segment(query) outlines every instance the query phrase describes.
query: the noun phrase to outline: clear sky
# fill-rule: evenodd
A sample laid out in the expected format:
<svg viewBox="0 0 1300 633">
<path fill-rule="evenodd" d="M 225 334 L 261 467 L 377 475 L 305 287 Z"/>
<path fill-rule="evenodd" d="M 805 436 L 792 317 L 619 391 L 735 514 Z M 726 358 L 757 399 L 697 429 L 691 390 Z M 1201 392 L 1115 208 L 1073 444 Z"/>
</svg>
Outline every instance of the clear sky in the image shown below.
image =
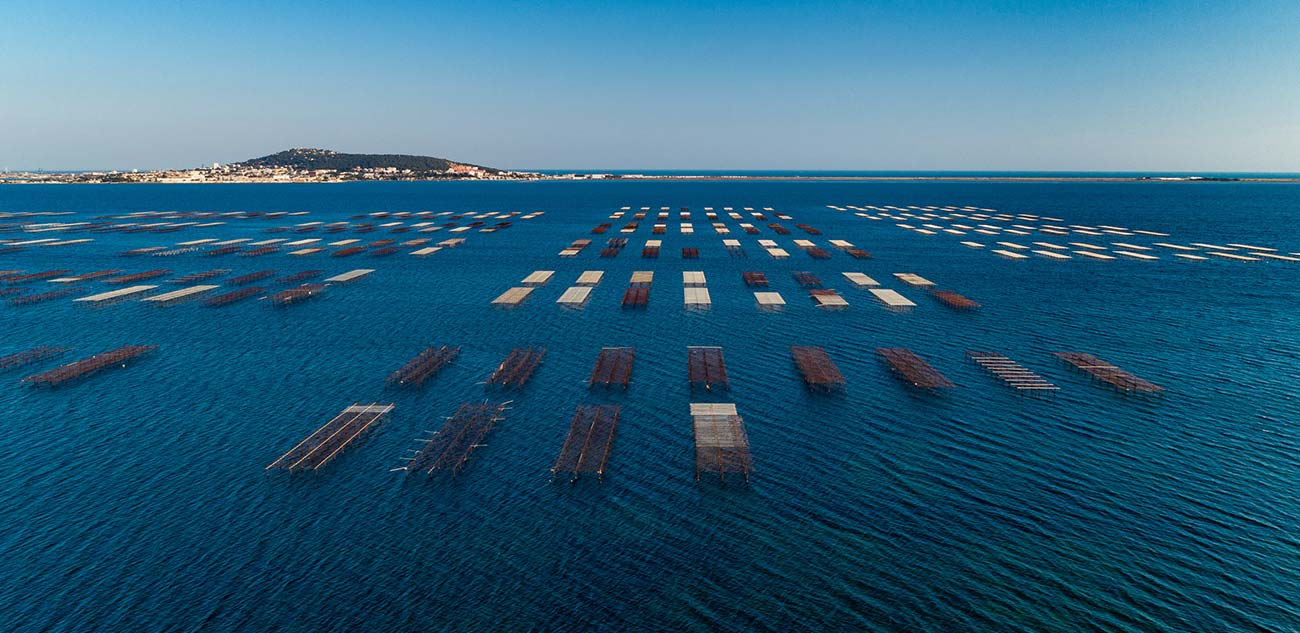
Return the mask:
<svg viewBox="0 0 1300 633">
<path fill-rule="evenodd" d="M 344 151 L 428 154 L 494 166 L 522 168 L 1022 170 L 1203 170 L 1300 172 L 1300 0 L 1207 2 L 941 2 L 589 2 L 551 3 L 321 2 L 0 2 L 0 168 L 77 169 L 183 167 L 244 159 L 292 147 L 323 147 Z"/>
</svg>

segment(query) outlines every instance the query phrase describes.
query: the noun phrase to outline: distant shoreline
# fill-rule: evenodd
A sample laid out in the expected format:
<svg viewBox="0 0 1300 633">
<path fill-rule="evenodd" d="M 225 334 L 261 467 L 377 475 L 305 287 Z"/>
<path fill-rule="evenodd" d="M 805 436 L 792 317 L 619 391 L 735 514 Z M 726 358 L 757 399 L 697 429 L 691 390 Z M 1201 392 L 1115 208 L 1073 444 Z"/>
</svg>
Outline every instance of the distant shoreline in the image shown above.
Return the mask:
<svg viewBox="0 0 1300 633">
<path fill-rule="evenodd" d="M 503 178 L 483 179 L 469 178 L 447 179 L 383 179 L 361 180 L 350 179 L 326 180 L 263 180 L 164 182 L 151 181 L 131 182 L 91 182 L 76 180 L 33 180 L 0 176 L 0 185 L 81 185 L 88 184 L 111 185 L 185 185 L 292 184 L 340 184 L 374 182 L 623 182 L 665 181 L 680 182 L 715 182 L 724 181 L 747 182 L 771 181 L 790 182 L 905 182 L 1074 183 L 1150 183 L 1157 184 L 1180 183 L 1249 183 L 1300 184 L 1300 177 L 1181 178 L 1167 177 L 1161 178 L 1133 176 L 904 176 L 760 175 L 703 175 L 675 174 L 671 175 L 640 175 L 632 177 L 591 177 L 583 174 L 578 177 L 549 176 L 538 178 Z"/>
</svg>

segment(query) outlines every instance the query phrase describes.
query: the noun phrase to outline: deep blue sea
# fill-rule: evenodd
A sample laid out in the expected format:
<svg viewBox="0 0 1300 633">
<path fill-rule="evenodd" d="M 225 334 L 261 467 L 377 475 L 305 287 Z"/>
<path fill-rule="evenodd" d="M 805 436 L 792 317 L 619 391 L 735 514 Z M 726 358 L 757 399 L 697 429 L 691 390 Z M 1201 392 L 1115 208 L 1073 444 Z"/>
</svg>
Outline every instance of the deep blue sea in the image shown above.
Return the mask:
<svg viewBox="0 0 1300 633">
<path fill-rule="evenodd" d="M 0 186 L 0 211 L 71 211 L 58 222 L 139 211 L 310 211 L 297 219 L 247 220 L 165 234 L 85 233 L 95 242 L 0 255 L 0 269 L 234 271 L 376 268 L 370 277 L 283 310 L 252 300 L 217 309 L 195 302 L 160 308 L 133 301 L 89 310 L 64 299 L 22 308 L 1 305 L 0 355 L 39 345 L 75 346 L 68 356 L 4 374 L 0 397 L 0 629 L 11 631 L 751 631 L 1300 631 L 1300 262 L 1181 261 L 1159 250 L 1160 261 L 1008 260 L 958 244 L 967 237 L 919 234 L 825 205 L 964 205 L 1170 233 L 1169 242 L 1247 243 L 1300 252 L 1300 185 L 1230 183 L 491 182 L 306 185 Z M 545 211 L 496 234 L 467 233 L 462 247 L 421 257 L 119 257 L 118 251 L 203 238 L 269 238 L 267 227 L 380 211 Z M 390 470 L 463 402 L 513 398 L 510 409 L 458 477 L 408 478 Z M 691 401 L 734 402 L 745 421 L 755 465 L 751 486 L 694 479 Z M 351 403 L 378 401 L 397 407 L 380 427 L 316 475 L 266 474 L 265 466 Z M 623 410 L 604 481 L 556 482 L 549 474 L 577 405 L 620 404 Z M 54 390 L 19 384 L 22 376 L 125 343 L 159 345 L 147 359 Z M 703 207 L 771 207 L 824 231 L 823 236 L 759 234 L 713 234 Z M 1053 351 L 1087 351 L 1166 388 L 1159 396 L 1131 396 L 1104 389 L 1053 358 Z M 999 350 L 1062 387 L 1054 397 L 1021 397 L 964 358 L 966 350 Z M 911 347 L 959 386 L 938 394 L 906 387 L 877 359 L 875 347 Z M 550 353 L 529 386 L 515 394 L 489 391 L 480 383 L 513 347 L 545 345 Z M 692 397 L 686 376 L 687 345 L 722 345 L 731 379 L 730 394 Z M 460 358 L 416 392 L 385 387 L 385 377 L 427 345 L 461 345 Z M 843 393 L 809 393 L 790 360 L 790 345 L 823 346 L 848 380 Z M 585 382 L 601 346 L 636 346 L 634 378 L 628 391 L 589 391 Z M 892 278 L 895 271 L 916 273 L 984 304 L 977 312 L 957 312 Z M 862 271 L 919 303 L 911 312 L 890 312 L 839 275 Z M 517 310 L 492 309 L 488 302 L 537 268 L 557 275 Z M 818 310 L 789 274 L 812 270 L 852 304 L 843 311 Z M 562 310 L 554 301 L 582 270 L 608 271 L 584 310 Z M 762 270 L 790 304 L 780 313 L 760 313 L 740 276 Z M 813 260 L 789 242 L 850 240 L 875 258 Z M 707 312 L 682 309 L 681 270 L 705 270 L 714 305 Z M 656 271 L 648 310 L 627 312 L 618 305 L 632 270 Z M 638 232 L 621 236 L 609 214 L 624 206 L 653 208 Z M 601 260 L 598 246 L 608 237 L 632 238 L 621 256 Z M 766 257 L 755 241 L 775 238 L 793 254 L 787 261 Z M 650 235 L 654 211 L 672 208 L 667 235 Z M 556 253 L 579 237 L 596 243 L 571 260 Z M 677 209 L 691 208 L 696 234 L 677 233 Z M 721 238 L 741 239 L 749 259 L 729 257 Z M 641 259 L 641 243 L 664 239 L 659 260 Z M 699 247 L 700 260 L 681 260 L 685 246 Z M 616 231 L 588 235 L 602 221 Z M 1163 238 L 1115 238 L 1143 245 Z"/>
</svg>

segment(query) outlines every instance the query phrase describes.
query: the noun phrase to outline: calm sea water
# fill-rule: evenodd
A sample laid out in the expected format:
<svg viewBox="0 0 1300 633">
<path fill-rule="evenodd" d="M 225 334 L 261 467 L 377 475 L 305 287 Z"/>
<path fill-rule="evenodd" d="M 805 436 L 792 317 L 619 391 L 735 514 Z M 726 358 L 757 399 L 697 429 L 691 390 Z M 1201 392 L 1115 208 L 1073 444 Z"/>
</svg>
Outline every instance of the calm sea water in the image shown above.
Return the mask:
<svg viewBox="0 0 1300 633">
<path fill-rule="evenodd" d="M 17 631 L 776 630 L 1300 630 L 1300 408 L 1299 265 L 1285 262 L 1085 261 L 1008 261 L 957 245 L 958 237 L 926 237 L 824 208 L 824 204 L 971 205 L 1172 233 L 1171 242 L 1245 242 L 1300 252 L 1300 186 L 1240 184 L 1118 184 L 545 182 L 310 185 L 0 186 L 2 211 L 74 211 L 79 218 L 129 211 L 311 211 L 305 220 L 332 221 L 371 211 L 546 211 L 546 215 L 427 258 L 119 258 L 118 250 L 202 238 L 257 237 L 276 221 L 252 220 L 170 234 L 92 234 L 93 244 L 0 255 L 0 269 L 261 270 L 377 268 L 370 278 L 284 311 L 253 300 L 218 310 L 195 303 L 157 309 L 135 302 L 82 310 L 66 299 L 26 308 L 4 307 L 0 354 L 42 344 L 75 345 L 74 357 L 125 344 L 157 344 L 157 355 L 63 389 L 32 389 L 17 382 L 30 371 L 8 372 L 0 389 L 0 571 L 0 628 Z M 389 470 L 461 403 L 490 397 L 480 382 L 513 346 L 548 346 L 546 362 L 459 478 L 409 479 Z M 733 386 L 729 395 L 747 423 L 756 469 L 751 487 L 694 481 L 686 345 L 723 345 Z M 813 261 L 770 232 L 741 238 L 751 259 L 731 259 L 702 216 L 703 206 L 773 207 L 825 231 L 817 240 L 846 239 L 876 254 L 874 259 Z M 392 418 L 317 476 L 267 476 L 263 467 L 351 402 L 395 402 Z M 693 209 L 696 235 L 666 234 L 660 260 L 639 258 L 649 221 L 616 259 L 556 257 L 558 250 L 624 205 Z M 605 482 L 552 483 L 549 473 L 576 405 L 621 403 L 623 411 Z M 1055 350 L 1090 351 L 1167 388 L 1160 397 L 1129 397 L 1099 388 L 1049 356 Z M 964 359 L 967 349 L 1001 350 L 1063 387 L 1054 398 L 1021 398 Z M 903 388 L 872 354 L 877 346 L 910 346 L 960 386 L 941 395 Z M 462 345 L 460 359 L 417 392 L 385 389 L 384 376 L 429 344 Z M 806 392 L 787 354 L 791 344 L 822 345 L 849 380 L 843 394 Z M 637 347 L 633 384 L 627 392 L 590 392 L 583 383 L 601 346 Z M 841 271 L 863 271 L 920 303 L 911 313 L 891 313 L 839 279 Z M 983 303 L 980 312 L 958 313 L 891 279 L 894 272 L 915 272 Z M 556 269 L 556 278 L 516 311 L 491 310 L 487 302 L 534 269 Z M 853 304 L 838 313 L 816 310 L 788 273 L 812 270 Z M 561 311 L 554 300 L 586 268 L 609 271 L 585 310 Z M 762 270 L 791 304 L 780 314 L 759 313 L 739 275 Z M 709 312 L 687 313 L 681 306 L 680 270 L 706 270 L 714 304 Z M 631 270 L 657 271 L 648 310 L 625 313 L 618 305 Z M 778 238 L 794 256 L 771 261 L 755 243 Z M 682 246 L 699 246 L 700 261 L 679 260 Z"/>
</svg>

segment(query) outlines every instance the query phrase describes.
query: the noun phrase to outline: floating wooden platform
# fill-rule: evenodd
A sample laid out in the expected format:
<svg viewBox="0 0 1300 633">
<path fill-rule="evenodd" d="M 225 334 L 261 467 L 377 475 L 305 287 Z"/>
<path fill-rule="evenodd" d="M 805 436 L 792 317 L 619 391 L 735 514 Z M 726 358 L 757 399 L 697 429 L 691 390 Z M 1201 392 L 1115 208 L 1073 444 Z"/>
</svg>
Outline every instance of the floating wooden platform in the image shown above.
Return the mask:
<svg viewBox="0 0 1300 633">
<path fill-rule="evenodd" d="M 1158 392 L 1163 391 L 1163 387 L 1158 386 L 1117 367 L 1090 354 L 1074 352 L 1057 352 L 1053 354 L 1073 367 L 1090 375 L 1094 378 L 1119 390 L 1134 392 Z"/>
<path fill-rule="evenodd" d="M 195 298 L 220 286 L 214 285 L 195 285 L 143 299 L 146 302 L 162 305 L 168 305 Z"/>
<path fill-rule="evenodd" d="M 846 308 L 850 305 L 837 291 L 830 289 L 810 289 L 809 294 L 815 303 L 819 308 L 834 309 Z"/>
<path fill-rule="evenodd" d="M 157 285 L 136 285 L 115 290 L 77 298 L 72 301 L 77 302 L 83 302 L 95 304 L 110 302 L 123 299 L 155 289 Z"/>
<path fill-rule="evenodd" d="M 21 352 L 0 356 L 0 371 L 14 369 L 59 356 L 67 352 L 69 348 L 50 346 L 39 346 Z"/>
<path fill-rule="evenodd" d="M 572 286 L 565 290 L 557 300 L 557 303 L 567 307 L 579 307 L 585 305 L 589 298 L 593 288 L 589 286 Z"/>
<path fill-rule="evenodd" d="M 683 285 L 689 287 L 705 286 L 707 283 L 705 275 L 703 271 L 683 271 Z"/>
<path fill-rule="evenodd" d="M 606 387 L 619 386 L 625 389 L 630 383 L 635 354 L 635 347 L 608 347 L 601 350 L 588 382 L 590 387 L 602 386 Z"/>
<path fill-rule="evenodd" d="M 517 306 L 523 303 L 532 292 L 534 287 L 512 287 L 492 301 L 492 305 L 503 306 Z"/>
<path fill-rule="evenodd" d="M 611 405 L 588 405 L 577 407 L 571 422 L 568 434 L 555 463 L 551 470 L 553 475 L 565 474 L 569 476 L 571 481 L 576 481 L 582 472 L 594 472 L 600 480 L 604 473 L 622 407 Z"/>
<path fill-rule="evenodd" d="M 498 366 L 488 378 L 486 383 L 508 387 L 522 387 L 529 381 L 546 354 L 546 348 L 515 348 L 510 353 Z"/>
<path fill-rule="evenodd" d="M 452 362 L 459 356 L 460 347 L 445 346 L 435 347 L 431 346 L 423 350 L 417 355 L 387 377 L 386 382 L 391 385 L 420 388 L 425 381 L 438 373 L 443 367 Z"/>
<path fill-rule="evenodd" d="M 526 276 L 520 283 L 523 286 L 544 286 L 554 275 L 554 271 L 548 270 L 537 270 Z"/>
<path fill-rule="evenodd" d="M 587 270 L 580 274 L 576 281 L 576 285 L 595 286 L 599 284 L 604 275 L 604 271 L 596 270 Z"/>
<path fill-rule="evenodd" d="M 905 348 L 876 348 L 877 352 L 889 365 L 894 374 L 904 381 L 917 387 L 926 388 L 948 388 L 956 386 L 934 368 L 910 350 Z"/>
<path fill-rule="evenodd" d="M 866 288 L 881 285 L 875 280 L 866 274 L 859 272 L 843 272 L 842 275 L 857 288 Z"/>
<path fill-rule="evenodd" d="M 688 287 L 684 287 L 684 305 L 688 308 L 707 308 L 711 306 L 711 297 L 708 289 L 704 287 Z"/>
<path fill-rule="evenodd" d="M 1047 392 L 1059 390 L 1059 387 L 1000 353 L 968 351 L 967 356 L 974 362 L 1010 386 L 1022 392 Z"/>
<path fill-rule="evenodd" d="M 430 439 L 424 440 L 421 447 L 403 468 L 408 474 L 422 472 L 430 476 L 437 472 L 451 472 L 453 476 L 457 476 L 475 448 L 482 447 L 482 440 L 501 418 L 507 403 L 484 402 L 480 403 L 464 403 L 459 408 Z"/>
<path fill-rule="evenodd" d="M 755 299 L 760 309 L 767 309 L 774 310 L 786 305 L 784 298 L 777 292 L 754 292 Z"/>
<path fill-rule="evenodd" d="M 366 431 L 394 408 L 392 404 L 370 403 L 372 404 L 352 404 L 286 453 L 266 467 L 266 470 L 285 470 L 291 472 L 299 472 L 305 470 L 317 471 L 326 465 Z"/>
<path fill-rule="evenodd" d="M 57 386 L 108 368 L 117 367 L 125 367 L 128 361 L 144 354 L 154 351 L 157 347 L 152 345 L 144 346 L 128 345 L 95 355 L 59 367 L 24 378 L 22 382 L 35 385 Z"/>
<path fill-rule="evenodd" d="M 888 307 L 893 308 L 907 308 L 916 306 L 916 304 L 899 293 L 891 289 L 875 288 L 868 289 L 874 296 Z"/>
<path fill-rule="evenodd" d="M 810 346 L 792 346 L 790 349 L 792 357 L 807 387 L 827 391 L 843 387 L 847 382 L 835 364 L 822 348 Z"/>
<path fill-rule="evenodd" d="M 366 276 L 374 272 L 374 269 L 356 269 L 325 279 L 324 282 L 329 283 L 348 283 Z"/>
<path fill-rule="evenodd" d="M 894 273 L 894 276 L 901 281 L 914 287 L 929 288 L 934 287 L 935 283 L 918 275 L 911 273 Z"/>
<path fill-rule="evenodd" d="M 749 287 L 756 287 L 765 288 L 769 286 L 769 282 L 764 273 L 760 272 L 742 272 L 742 278 L 745 284 Z"/>
<path fill-rule="evenodd" d="M 693 420 L 693 433 L 696 451 L 696 476 L 697 482 L 703 473 L 715 473 L 724 484 L 727 474 L 740 474 L 747 485 L 753 468 L 752 457 L 742 417 L 738 415 L 735 403 L 691 403 L 690 409 Z"/>
<path fill-rule="evenodd" d="M 730 388 L 722 348 L 714 346 L 689 346 L 688 351 L 688 379 L 691 386 L 711 391 L 715 388 L 725 389 Z"/>
</svg>

